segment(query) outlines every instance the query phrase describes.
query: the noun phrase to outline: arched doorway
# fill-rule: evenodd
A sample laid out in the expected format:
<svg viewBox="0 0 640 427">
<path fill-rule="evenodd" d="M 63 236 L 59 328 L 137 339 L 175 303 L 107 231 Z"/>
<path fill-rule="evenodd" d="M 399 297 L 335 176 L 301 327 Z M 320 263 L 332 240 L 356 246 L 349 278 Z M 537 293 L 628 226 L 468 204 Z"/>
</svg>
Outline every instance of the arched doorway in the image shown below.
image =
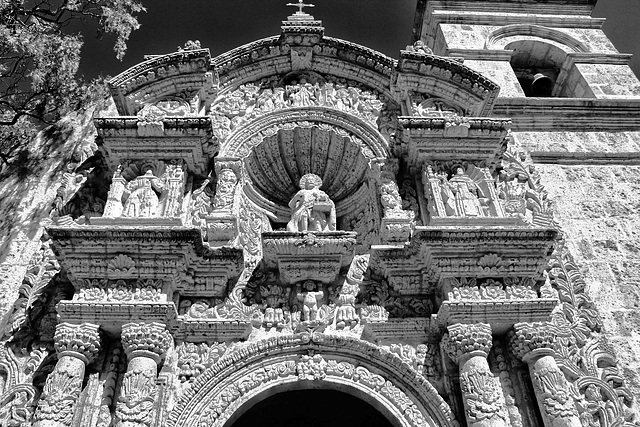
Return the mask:
<svg viewBox="0 0 640 427">
<path fill-rule="evenodd" d="M 227 424 L 228 427 L 252 427 L 259 425 L 266 427 L 297 427 L 301 426 L 318 427 L 393 427 L 392 423 L 378 410 L 368 403 L 350 394 L 330 389 L 308 389 L 304 390 L 285 391 L 274 394 L 260 400 L 235 419 L 231 419 Z"/>
<path fill-rule="evenodd" d="M 268 338 L 239 346 L 202 373 L 184 393 L 168 416 L 167 427 L 193 427 L 198 426 L 231 427 L 256 404 L 281 393 L 296 393 L 308 390 L 322 390 L 334 392 L 341 398 L 346 394 L 369 405 L 381 414 L 392 427 L 454 427 L 458 424 L 448 405 L 429 382 L 396 355 L 376 345 L 356 338 L 318 333 L 301 333 Z M 312 411 L 331 411 L 331 407 L 303 400 Z"/>
</svg>

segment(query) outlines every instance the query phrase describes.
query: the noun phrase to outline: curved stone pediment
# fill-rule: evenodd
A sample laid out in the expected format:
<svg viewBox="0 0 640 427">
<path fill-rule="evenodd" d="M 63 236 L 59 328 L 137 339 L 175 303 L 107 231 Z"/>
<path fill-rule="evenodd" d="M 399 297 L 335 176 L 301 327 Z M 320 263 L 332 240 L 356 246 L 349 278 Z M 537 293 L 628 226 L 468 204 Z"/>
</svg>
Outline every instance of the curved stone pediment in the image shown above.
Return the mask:
<svg viewBox="0 0 640 427">
<path fill-rule="evenodd" d="M 109 87 L 119 113 L 124 116 L 134 115 L 147 104 L 181 95 L 188 102 L 194 98 L 202 87 L 211 86 L 211 76 L 209 72 L 211 59 L 209 49 L 197 49 L 193 50 L 184 50 L 164 55 L 157 55 L 126 70 L 109 81 Z M 198 111 L 193 111 L 194 116 Z"/>
<path fill-rule="evenodd" d="M 488 115 L 500 88 L 495 83 L 455 59 L 418 52 L 401 51 L 399 61 L 359 44 L 324 36 L 320 21 L 299 22 L 284 21 L 282 34 L 252 42 L 210 59 L 208 49 L 185 50 L 165 55 L 158 55 L 127 70 L 109 82 L 120 115 L 136 114 L 144 105 L 178 96 L 194 104 L 194 114 L 217 98 L 233 91 L 243 85 L 276 76 L 286 84 L 301 73 L 310 72 L 323 76 L 355 82 L 400 104 L 408 92 L 415 92 L 444 100 L 469 115 Z"/>
</svg>

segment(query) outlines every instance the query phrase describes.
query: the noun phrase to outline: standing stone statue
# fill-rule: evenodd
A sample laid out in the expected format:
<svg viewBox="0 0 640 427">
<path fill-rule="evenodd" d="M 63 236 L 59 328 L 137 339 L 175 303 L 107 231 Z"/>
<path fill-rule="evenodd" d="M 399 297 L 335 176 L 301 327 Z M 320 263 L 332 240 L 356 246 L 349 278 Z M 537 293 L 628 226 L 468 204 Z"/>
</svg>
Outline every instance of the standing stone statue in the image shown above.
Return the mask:
<svg viewBox="0 0 640 427">
<path fill-rule="evenodd" d="M 485 214 L 479 198 L 483 196 L 481 191 L 475 183 L 464 171 L 463 167 L 456 167 L 454 176 L 448 182 L 448 186 L 453 195 L 458 216 L 484 216 Z"/>
<path fill-rule="evenodd" d="M 125 190 L 126 201 L 124 205 L 123 217 L 150 217 L 157 216 L 157 212 L 159 203 L 159 199 L 154 189 L 161 192 L 165 190 L 164 182 L 159 178 L 153 175 L 152 170 L 147 170 L 145 174 L 137 177 L 126 185 Z"/>
<path fill-rule="evenodd" d="M 301 189 L 293 197 L 289 203 L 292 212 L 291 219 L 287 226 L 288 231 L 293 232 L 322 231 L 336 231 L 336 217 L 335 206 L 326 193 L 320 189 L 322 182 L 321 178 L 314 174 L 305 174 L 301 179 L 299 185 Z"/>
</svg>

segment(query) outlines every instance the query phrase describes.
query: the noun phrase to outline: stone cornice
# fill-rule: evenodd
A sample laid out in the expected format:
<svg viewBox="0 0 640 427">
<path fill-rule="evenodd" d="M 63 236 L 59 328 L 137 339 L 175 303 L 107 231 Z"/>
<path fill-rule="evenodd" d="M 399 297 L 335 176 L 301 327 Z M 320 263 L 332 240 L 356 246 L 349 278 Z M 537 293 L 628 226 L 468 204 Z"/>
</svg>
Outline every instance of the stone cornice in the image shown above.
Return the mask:
<svg viewBox="0 0 640 427">
<path fill-rule="evenodd" d="M 177 316 L 177 311 L 174 302 L 166 303 L 159 302 L 155 303 L 145 302 L 84 302 L 64 300 L 57 304 L 56 309 L 61 321 L 74 323 L 87 322 L 100 324 L 103 329 L 110 333 L 118 333 L 123 324 L 133 321 L 151 321 L 164 323 L 174 327 Z"/>
<path fill-rule="evenodd" d="M 135 116 L 122 116 L 118 117 L 107 117 L 94 119 L 94 123 L 100 136 L 111 136 L 116 135 L 126 137 L 137 137 L 138 123 L 142 120 Z M 207 135 L 211 136 L 211 118 L 206 115 L 201 117 L 167 117 L 162 120 L 165 132 L 168 136 L 173 130 L 176 134 L 199 135 L 203 129 Z"/>
<path fill-rule="evenodd" d="M 511 118 L 477 117 L 465 117 L 464 122 L 469 124 L 469 138 L 480 138 L 490 136 L 506 136 L 507 132 L 511 127 Z M 425 131 L 425 134 L 429 133 L 438 135 L 435 131 L 444 130 L 453 119 L 450 117 L 429 117 L 399 116 L 398 123 L 405 128 L 410 129 L 420 129 Z"/>
<path fill-rule="evenodd" d="M 383 323 L 366 323 L 363 334 L 370 337 L 374 340 L 388 340 L 395 341 L 402 340 L 411 341 L 416 340 L 422 342 L 437 342 L 441 334 L 440 327 L 435 318 L 426 317 L 422 318 L 407 318 L 403 319 L 395 318 L 391 318 Z"/>
<path fill-rule="evenodd" d="M 236 249 L 222 247 L 213 249 L 204 245 L 201 236 L 201 231 L 195 228 L 178 226 L 172 227 L 163 226 L 159 227 L 128 227 L 124 224 L 117 226 L 108 226 L 48 227 L 47 231 L 54 241 L 75 239 L 79 241 L 92 240 L 102 242 L 111 240 L 115 242 L 161 243 L 178 242 L 192 243 L 198 254 L 206 257 L 229 256 L 235 256 Z"/>
<path fill-rule="evenodd" d="M 246 339 L 249 335 L 251 331 L 251 323 L 247 322 L 226 320 L 208 319 L 193 319 L 179 316 L 177 326 L 174 335 L 176 339 L 192 342 L 203 341 L 222 341 Z"/>
<path fill-rule="evenodd" d="M 464 322 L 474 323 L 479 322 L 490 323 L 495 334 L 504 333 L 516 323 L 523 322 L 541 322 L 550 320 L 550 316 L 558 303 L 558 299 L 538 298 L 539 299 L 521 300 L 470 301 L 443 301 L 437 315 L 437 320 L 442 325 L 449 325 Z"/>
<path fill-rule="evenodd" d="M 640 98 L 634 99 L 604 99 L 582 98 L 498 98 L 492 111 L 493 115 L 512 117 L 512 131 L 548 131 L 552 129 L 556 131 L 598 131 L 602 132 L 611 131 L 640 130 Z"/>
</svg>

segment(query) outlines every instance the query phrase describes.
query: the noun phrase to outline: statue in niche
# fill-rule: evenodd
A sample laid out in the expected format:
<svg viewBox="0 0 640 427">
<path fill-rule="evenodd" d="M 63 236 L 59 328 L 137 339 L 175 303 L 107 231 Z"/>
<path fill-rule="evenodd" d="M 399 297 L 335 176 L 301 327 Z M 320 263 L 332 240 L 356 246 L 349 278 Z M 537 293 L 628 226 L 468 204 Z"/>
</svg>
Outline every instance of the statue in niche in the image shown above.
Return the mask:
<svg viewBox="0 0 640 427">
<path fill-rule="evenodd" d="M 164 182 L 159 178 L 153 175 L 152 169 L 148 169 L 145 174 L 137 177 L 128 183 L 125 187 L 123 196 L 126 197 L 123 212 L 123 217 L 152 217 L 157 216 L 157 212 L 159 204 L 159 199 L 155 190 L 162 193 L 165 189 Z"/>
<path fill-rule="evenodd" d="M 310 280 L 305 282 L 301 287 L 307 290 L 303 292 L 298 292 L 297 298 L 302 304 L 302 321 L 316 321 L 318 313 L 318 301 L 324 297 L 324 291 L 314 291 L 316 284 Z"/>
<path fill-rule="evenodd" d="M 287 230 L 291 232 L 324 231 L 336 231 L 336 215 L 335 206 L 326 193 L 320 189 L 322 182 L 321 178 L 314 174 L 306 174 L 301 179 L 299 185 L 301 189 L 293 197 L 289 203 L 292 212 L 291 219 L 287 226 Z"/>
<path fill-rule="evenodd" d="M 485 211 L 481 203 L 480 198 L 484 198 L 484 194 L 472 179 L 467 175 L 462 167 L 457 166 L 454 174 L 443 187 L 443 201 L 447 207 L 447 211 L 452 211 L 452 215 L 463 216 L 485 216 Z"/>
</svg>

